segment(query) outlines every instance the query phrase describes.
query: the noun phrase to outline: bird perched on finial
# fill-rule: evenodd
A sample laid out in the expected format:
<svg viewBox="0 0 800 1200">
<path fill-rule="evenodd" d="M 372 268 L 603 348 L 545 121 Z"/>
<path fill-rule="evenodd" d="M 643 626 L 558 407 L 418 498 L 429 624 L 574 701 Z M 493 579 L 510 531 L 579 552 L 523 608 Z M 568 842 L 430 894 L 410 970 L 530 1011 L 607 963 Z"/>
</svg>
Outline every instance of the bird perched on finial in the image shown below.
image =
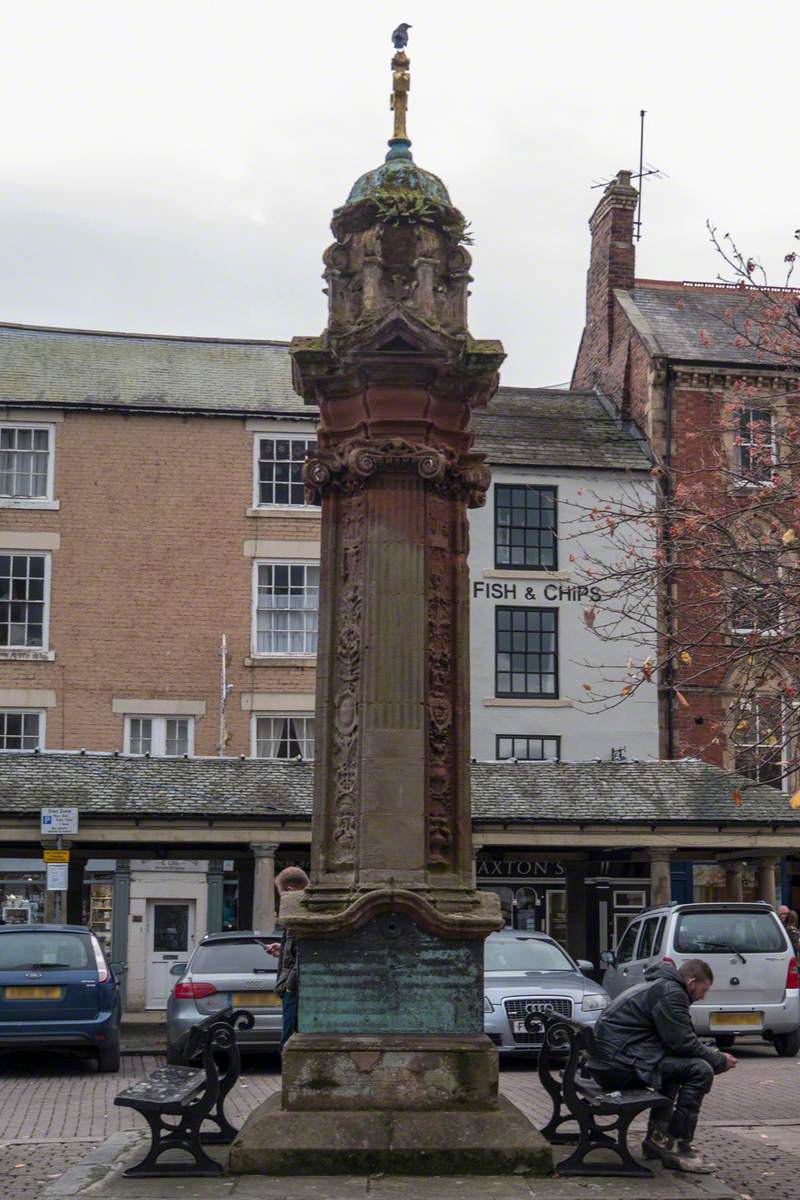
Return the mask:
<svg viewBox="0 0 800 1200">
<path fill-rule="evenodd" d="M 391 35 L 394 47 L 399 50 L 405 48 L 408 43 L 408 31 L 412 26 L 407 23 L 401 23 L 396 28 Z"/>
</svg>

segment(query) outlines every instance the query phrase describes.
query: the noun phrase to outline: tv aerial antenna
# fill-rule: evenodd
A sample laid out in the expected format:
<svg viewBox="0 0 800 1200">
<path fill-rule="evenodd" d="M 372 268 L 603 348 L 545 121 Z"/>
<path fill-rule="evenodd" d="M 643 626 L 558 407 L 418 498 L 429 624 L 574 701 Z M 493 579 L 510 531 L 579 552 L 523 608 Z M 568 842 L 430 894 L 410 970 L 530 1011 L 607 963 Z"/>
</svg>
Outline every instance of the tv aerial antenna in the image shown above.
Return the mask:
<svg viewBox="0 0 800 1200">
<path fill-rule="evenodd" d="M 642 232 L 642 216 L 643 180 L 652 177 L 661 179 L 667 177 L 664 171 L 645 162 L 644 155 L 644 133 L 646 110 L 640 110 L 639 170 L 631 176 L 632 180 L 638 180 L 638 197 L 634 227 L 634 237 L 637 242 L 641 240 Z M 592 189 L 607 187 L 611 181 L 600 181 L 591 184 Z"/>
</svg>

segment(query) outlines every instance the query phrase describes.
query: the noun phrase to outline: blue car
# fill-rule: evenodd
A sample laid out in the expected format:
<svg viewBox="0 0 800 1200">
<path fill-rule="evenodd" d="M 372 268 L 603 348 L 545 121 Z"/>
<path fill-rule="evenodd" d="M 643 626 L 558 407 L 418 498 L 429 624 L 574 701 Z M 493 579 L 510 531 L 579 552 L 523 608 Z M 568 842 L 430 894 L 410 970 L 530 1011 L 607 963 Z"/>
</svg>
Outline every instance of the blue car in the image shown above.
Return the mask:
<svg viewBox="0 0 800 1200">
<path fill-rule="evenodd" d="M 99 942 L 90 930 L 81 926 L 0 926 L 0 1050 L 43 1049 L 63 1050 L 95 1057 L 100 1072 L 118 1072 L 120 1065 L 120 1030 L 121 1008 L 119 985 L 109 966 Z"/>
</svg>

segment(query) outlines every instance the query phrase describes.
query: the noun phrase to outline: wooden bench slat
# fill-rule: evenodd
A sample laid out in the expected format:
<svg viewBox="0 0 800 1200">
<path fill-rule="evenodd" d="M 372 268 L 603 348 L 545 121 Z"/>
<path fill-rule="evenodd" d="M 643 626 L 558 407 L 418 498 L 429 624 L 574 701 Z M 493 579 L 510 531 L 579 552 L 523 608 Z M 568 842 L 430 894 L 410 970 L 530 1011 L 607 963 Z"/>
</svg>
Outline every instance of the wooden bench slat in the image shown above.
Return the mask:
<svg viewBox="0 0 800 1200">
<path fill-rule="evenodd" d="M 174 1104 L 183 1102 L 202 1089 L 206 1081 L 205 1071 L 199 1069 L 180 1067 L 165 1067 L 156 1070 L 115 1097 L 115 1105 L 136 1106 L 140 1104 Z"/>
</svg>

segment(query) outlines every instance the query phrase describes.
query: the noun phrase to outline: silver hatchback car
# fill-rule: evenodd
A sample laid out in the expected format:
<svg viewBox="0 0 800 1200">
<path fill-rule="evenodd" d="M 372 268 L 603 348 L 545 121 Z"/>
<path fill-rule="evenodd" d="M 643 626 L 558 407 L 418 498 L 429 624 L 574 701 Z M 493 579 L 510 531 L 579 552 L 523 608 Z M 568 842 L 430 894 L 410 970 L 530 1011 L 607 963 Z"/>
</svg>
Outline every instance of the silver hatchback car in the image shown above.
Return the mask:
<svg viewBox="0 0 800 1200">
<path fill-rule="evenodd" d="M 701 1036 L 713 1036 L 720 1048 L 730 1048 L 739 1036 L 756 1035 L 773 1044 L 779 1056 L 793 1057 L 800 1049 L 800 995 L 797 963 L 785 931 L 773 908 L 763 901 L 672 904 L 666 907 L 649 909 L 637 916 L 625 931 L 615 952 L 605 952 L 600 958 L 608 965 L 602 981 L 612 997 L 643 980 L 647 967 L 664 959 L 679 968 L 684 961 L 698 958 L 708 962 L 714 972 L 714 982 L 703 1001 L 693 1003 L 690 1010 L 695 1031 Z"/>
<path fill-rule="evenodd" d="M 544 1024 L 535 1024 L 532 1033 L 525 1029 L 525 1017 L 548 1008 L 586 1024 L 593 1025 L 610 1000 L 603 987 L 586 977 L 585 972 L 593 970 L 593 963 L 580 960 L 576 962 L 554 939 L 543 933 L 505 930 L 490 935 L 485 942 L 484 961 L 484 1029 L 503 1055 L 537 1053 L 543 1042 Z"/>
<path fill-rule="evenodd" d="M 256 1021 L 252 1029 L 237 1032 L 237 1040 L 241 1050 L 264 1051 L 277 1050 L 281 1039 L 282 1009 L 280 998 L 275 994 L 277 959 L 267 952 L 266 946 L 282 939 L 282 934 L 257 931 L 241 931 L 205 935 L 187 963 L 172 967 L 176 982 L 167 1004 L 167 1062 L 174 1064 L 179 1061 L 179 1041 L 188 1030 L 226 1007 L 242 1008 L 251 1011 Z"/>
</svg>

